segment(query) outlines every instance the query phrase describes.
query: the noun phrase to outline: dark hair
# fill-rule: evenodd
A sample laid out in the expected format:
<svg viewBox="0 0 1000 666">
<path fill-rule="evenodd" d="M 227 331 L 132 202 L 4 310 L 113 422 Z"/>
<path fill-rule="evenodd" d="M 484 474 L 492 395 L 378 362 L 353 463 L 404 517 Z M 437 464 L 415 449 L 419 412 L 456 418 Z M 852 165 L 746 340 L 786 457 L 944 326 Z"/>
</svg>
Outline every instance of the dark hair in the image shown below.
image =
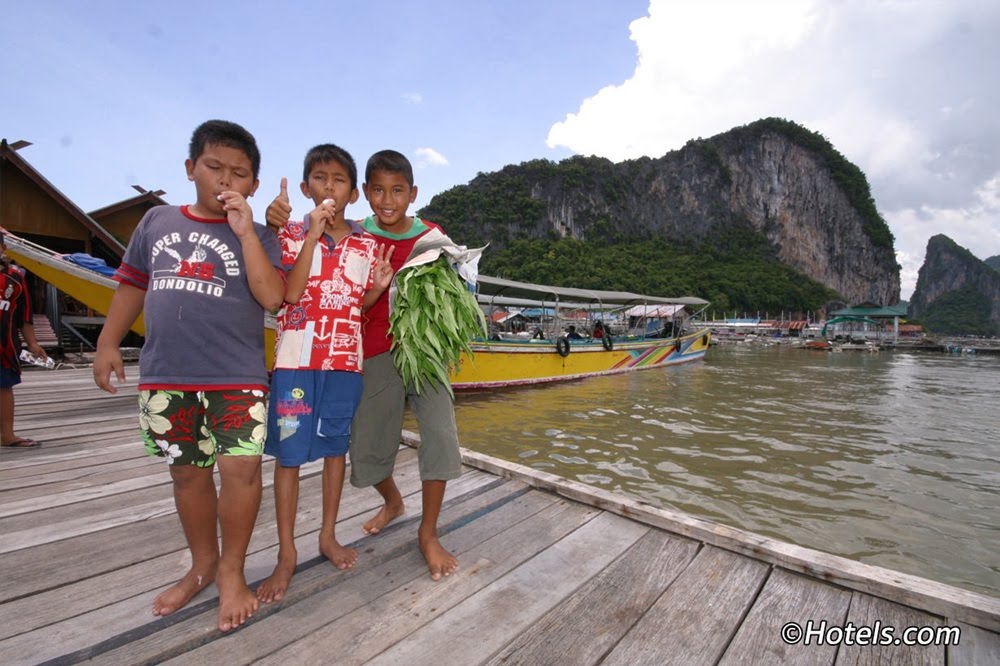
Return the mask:
<svg viewBox="0 0 1000 666">
<path fill-rule="evenodd" d="M 243 151 L 250 161 L 254 179 L 258 179 L 261 156 L 255 140 L 252 134 L 238 124 L 222 120 L 209 120 L 198 126 L 193 132 L 189 147 L 189 158 L 194 162 L 202 155 L 207 145 L 212 144 L 231 148 Z"/>
<path fill-rule="evenodd" d="M 413 187 L 414 181 L 413 172 L 411 163 L 403 154 L 393 150 L 382 150 L 372 155 L 367 162 L 365 174 L 365 179 L 367 182 L 375 171 L 384 171 L 403 174 L 407 181 L 409 186 Z"/>
<path fill-rule="evenodd" d="M 307 153 L 304 160 L 303 181 L 307 182 L 312 168 L 320 163 L 334 161 L 347 169 L 351 182 L 352 191 L 357 189 L 357 167 L 354 159 L 347 151 L 334 144 L 320 144 L 310 149 Z"/>
</svg>

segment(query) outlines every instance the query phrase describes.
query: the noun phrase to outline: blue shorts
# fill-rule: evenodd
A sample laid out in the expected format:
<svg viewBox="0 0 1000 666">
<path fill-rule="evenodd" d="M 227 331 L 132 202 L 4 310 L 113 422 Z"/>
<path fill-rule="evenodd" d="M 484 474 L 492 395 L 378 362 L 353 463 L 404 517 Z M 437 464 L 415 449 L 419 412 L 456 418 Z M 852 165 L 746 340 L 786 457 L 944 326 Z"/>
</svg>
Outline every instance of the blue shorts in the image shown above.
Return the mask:
<svg viewBox="0 0 1000 666">
<path fill-rule="evenodd" d="M 12 388 L 21 382 L 21 376 L 20 372 L 11 368 L 4 367 L 0 367 L 0 389 L 5 389 Z"/>
<path fill-rule="evenodd" d="M 297 467 L 320 458 L 342 456 L 348 452 L 352 418 L 359 403 L 362 390 L 362 377 L 360 373 L 343 371 L 277 369 L 272 373 L 267 435 L 264 453 L 275 457 L 282 467 Z"/>
</svg>

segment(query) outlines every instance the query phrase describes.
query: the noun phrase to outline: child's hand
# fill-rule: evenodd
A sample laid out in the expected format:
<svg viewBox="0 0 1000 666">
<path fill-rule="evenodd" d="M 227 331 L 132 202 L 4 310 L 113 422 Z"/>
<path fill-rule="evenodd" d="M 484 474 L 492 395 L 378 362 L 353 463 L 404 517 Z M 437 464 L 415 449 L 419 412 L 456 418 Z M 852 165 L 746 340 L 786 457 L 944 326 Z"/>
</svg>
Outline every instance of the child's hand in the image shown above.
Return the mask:
<svg viewBox="0 0 1000 666">
<path fill-rule="evenodd" d="M 39 344 L 35 343 L 29 343 L 27 346 L 28 350 L 37 358 L 43 361 L 48 360 L 48 355 L 45 351 Z"/>
<path fill-rule="evenodd" d="M 253 234 L 253 215 L 252 210 L 243 195 L 233 191 L 223 191 L 218 198 L 223 204 L 223 209 L 226 213 L 229 224 L 236 236 L 242 240 L 248 234 Z"/>
<path fill-rule="evenodd" d="M 117 393 L 117 388 L 111 384 L 111 371 L 115 372 L 119 384 L 124 384 L 126 380 L 123 361 L 120 351 L 117 347 L 106 347 L 98 346 L 92 369 L 96 385 L 103 390 L 110 393 Z"/>
<path fill-rule="evenodd" d="M 312 211 L 308 214 L 307 218 L 309 225 L 306 236 L 307 238 L 318 242 L 322 236 L 333 224 L 336 214 L 336 202 L 332 199 L 326 199 Z"/>
<path fill-rule="evenodd" d="M 395 250 L 395 246 L 390 246 L 387 253 L 384 244 L 379 246 L 378 254 L 373 269 L 373 282 L 372 289 L 379 292 L 384 291 L 388 288 L 391 283 L 394 273 L 390 260 Z"/>
<path fill-rule="evenodd" d="M 265 214 L 265 218 L 268 225 L 277 229 L 282 228 L 289 220 L 292 209 L 289 199 L 287 189 L 287 178 L 282 177 L 279 193 L 267 208 Z"/>
</svg>

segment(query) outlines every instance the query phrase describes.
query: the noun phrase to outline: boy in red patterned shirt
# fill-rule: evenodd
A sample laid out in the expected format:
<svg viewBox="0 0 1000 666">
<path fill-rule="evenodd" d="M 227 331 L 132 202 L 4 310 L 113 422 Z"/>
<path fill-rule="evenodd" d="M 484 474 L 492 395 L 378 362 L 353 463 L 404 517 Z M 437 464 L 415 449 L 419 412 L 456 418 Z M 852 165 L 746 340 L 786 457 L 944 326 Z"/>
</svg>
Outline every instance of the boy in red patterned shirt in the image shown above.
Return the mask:
<svg viewBox="0 0 1000 666">
<path fill-rule="evenodd" d="M 266 453 L 276 457 L 274 486 L 279 542 L 278 560 L 272 574 L 257 589 L 258 599 L 267 602 L 283 600 L 297 563 L 294 528 L 297 510 L 300 465 L 323 458 L 322 522 L 318 550 L 338 568 L 347 569 L 357 562 L 357 551 L 340 545 L 334 534 L 344 478 L 351 423 L 361 394 L 362 351 L 361 346 L 362 315 L 389 286 L 393 272 L 382 245 L 356 223 L 345 219 L 345 208 L 358 199 L 357 170 L 353 157 L 337 145 L 321 144 L 306 154 L 301 192 L 317 205 L 303 222 L 290 222 L 279 231 L 283 263 L 288 271 L 285 304 L 279 315 L 275 367 L 272 377 Z M 281 197 L 287 197 L 287 181 L 283 178 Z"/>
</svg>

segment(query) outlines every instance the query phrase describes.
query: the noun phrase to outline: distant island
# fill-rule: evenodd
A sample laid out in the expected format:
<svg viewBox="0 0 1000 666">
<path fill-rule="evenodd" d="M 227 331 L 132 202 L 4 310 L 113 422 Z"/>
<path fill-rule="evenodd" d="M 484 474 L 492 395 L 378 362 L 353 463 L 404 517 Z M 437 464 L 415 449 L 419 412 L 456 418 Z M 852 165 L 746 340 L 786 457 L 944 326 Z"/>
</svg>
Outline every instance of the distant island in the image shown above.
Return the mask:
<svg viewBox="0 0 1000 666">
<path fill-rule="evenodd" d="M 978 259 L 967 249 L 960 246 L 942 233 L 929 239 L 924 263 L 919 272 L 917 285 L 908 309 L 909 316 L 920 321 L 926 328 L 937 333 L 988 336 L 1000 336 L 1000 274 L 995 267 L 998 257 L 992 257 L 984 261 Z"/>
</svg>

